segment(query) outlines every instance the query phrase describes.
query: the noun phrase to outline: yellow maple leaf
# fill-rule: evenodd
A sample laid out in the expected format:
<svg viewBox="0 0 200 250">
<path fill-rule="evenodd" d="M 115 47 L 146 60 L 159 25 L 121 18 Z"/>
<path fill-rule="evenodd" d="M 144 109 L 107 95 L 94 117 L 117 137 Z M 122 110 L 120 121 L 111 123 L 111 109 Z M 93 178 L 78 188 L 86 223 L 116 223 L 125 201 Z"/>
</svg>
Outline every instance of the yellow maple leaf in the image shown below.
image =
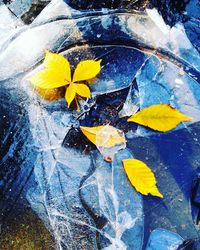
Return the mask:
<svg viewBox="0 0 200 250">
<path fill-rule="evenodd" d="M 126 174 L 127 174 L 128 178 L 131 183 L 135 188 L 137 191 L 144 195 L 146 195 L 150 194 L 158 197 L 163 198 L 163 196 L 159 191 L 156 185 L 156 180 L 154 174 L 148 166 L 143 162 L 139 160 L 135 159 L 126 159 L 122 160 Z"/>
<path fill-rule="evenodd" d="M 100 147 L 109 148 L 119 144 L 127 142 L 123 136 L 121 131 L 117 129 L 112 126 L 108 125 L 103 125 L 105 126 L 89 127 L 85 127 L 81 126 L 80 128 L 84 135 L 94 144 L 98 147 Z"/>
<path fill-rule="evenodd" d="M 166 132 L 173 129 L 174 128 L 180 123 L 184 121 L 189 121 L 192 119 L 191 118 L 179 112 L 179 111 L 167 104 L 158 104 L 145 108 L 133 115 L 127 120 L 130 122 L 134 122 L 148 127 L 155 130 L 163 132 Z"/>
<path fill-rule="evenodd" d="M 86 60 L 79 62 L 74 72 L 73 79 L 71 76 L 71 71 L 70 64 L 66 58 L 61 55 L 53 53 L 46 51 L 45 59 L 43 63 L 45 68 L 41 71 L 37 73 L 31 78 L 31 82 L 38 88 L 43 89 L 54 89 L 65 86 L 67 88 L 66 91 L 65 98 L 67 102 L 69 108 L 74 98 L 77 104 L 76 95 L 79 95 L 81 97 L 90 98 L 90 91 L 89 87 L 82 82 L 93 79 L 98 75 L 101 69 L 100 62 L 101 64 L 101 60 L 96 61 L 92 60 Z"/>
</svg>

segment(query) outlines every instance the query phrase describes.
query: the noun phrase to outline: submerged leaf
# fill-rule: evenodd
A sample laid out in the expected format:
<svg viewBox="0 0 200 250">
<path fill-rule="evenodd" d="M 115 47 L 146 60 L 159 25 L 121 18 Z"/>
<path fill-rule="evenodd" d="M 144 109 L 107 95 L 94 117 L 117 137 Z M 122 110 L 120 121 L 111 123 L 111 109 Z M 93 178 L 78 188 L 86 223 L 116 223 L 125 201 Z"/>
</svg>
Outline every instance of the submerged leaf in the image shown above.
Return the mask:
<svg viewBox="0 0 200 250">
<path fill-rule="evenodd" d="M 93 143 L 98 147 L 102 147 L 107 148 L 113 147 L 116 145 L 121 144 L 126 142 L 125 138 L 122 135 L 121 131 L 109 125 L 104 125 L 106 126 L 88 127 L 80 127 L 81 130 L 86 137 Z"/>
<path fill-rule="evenodd" d="M 144 195 L 146 195 L 150 194 L 158 197 L 163 198 L 163 196 L 159 191 L 156 185 L 156 180 L 154 175 L 150 168 L 143 162 L 139 160 L 135 159 L 126 159 L 122 161 L 124 166 L 125 171 L 131 183 L 135 188 L 136 190 Z"/>
<path fill-rule="evenodd" d="M 184 121 L 189 121 L 192 119 L 191 118 L 179 112 L 179 111 L 167 104 L 157 104 L 149 107 L 145 108 L 142 110 L 131 116 L 128 120 L 130 122 L 134 122 L 148 127 L 155 130 L 163 132 L 166 132 L 173 129 L 174 128 L 180 123 Z"/>
<path fill-rule="evenodd" d="M 97 73 L 98 75 L 101 69 L 101 64 L 100 66 L 101 60 L 97 61 L 91 60 L 84 60 L 86 61 L 81 61 L 77 66 L 74 73 L 73 78 L 73 82 L 83 81 L 92 79 L 92 78 L 96 77 Z"/>
<path fill-rule="evenodd" d="M 44 98 L 45 100 L 50 101 L 58 100 L 59 98 L 63 97 L 64 92 L 62 88 L 60 89 L 43 89 L 36 87 L 35 90 L 38 94 Z"/>
</svg>

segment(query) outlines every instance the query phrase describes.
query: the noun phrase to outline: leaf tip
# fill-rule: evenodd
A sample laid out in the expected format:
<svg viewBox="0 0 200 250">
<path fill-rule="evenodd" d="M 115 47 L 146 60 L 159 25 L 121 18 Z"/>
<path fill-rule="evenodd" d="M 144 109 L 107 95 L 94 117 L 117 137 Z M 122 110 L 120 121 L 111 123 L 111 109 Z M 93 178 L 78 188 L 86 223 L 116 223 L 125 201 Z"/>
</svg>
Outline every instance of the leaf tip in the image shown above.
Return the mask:
<svg viewBox="0 0 200 250">
<path fill-rule="evenodd" d="M 186 116 L 186 121 L 192 121 L 194 119 L 192 117 Z"/>
<path fill-rule="evenodd" d="M 156 190 L 155 190 L 152 192 L 150 192 L 151 195 L 161 198 L 163 198 L 163 194 L 161 193 L 160 192 L 156 186 Z"/>
<path fill-rule="evenodd" d="M 84 131 L 86 127 L 82 126 L 79 127 L 82 132 L 84 132 Z"/>
<path fill-rule="evenodd" d="M 129 123 L 131 121 L 131 117 L 130 116 L 127 120 Z"/>
<path fill-rule="evenodd" d="M 163 194 L 160 193 L 158 196 L 160 198 L 164 198 Z"/>
<path fill-rule="evenodd" d="M 96 62 L 100 62 L 98 63 L 101 64 L 102 60 L 103 59 L 100 59 Z"/>
<path fill-rule="evenodd" d="M 46 49 L 44 49 L 45 56 L 46 56 L 51 53 L 51 52 Z"/>
</svg>

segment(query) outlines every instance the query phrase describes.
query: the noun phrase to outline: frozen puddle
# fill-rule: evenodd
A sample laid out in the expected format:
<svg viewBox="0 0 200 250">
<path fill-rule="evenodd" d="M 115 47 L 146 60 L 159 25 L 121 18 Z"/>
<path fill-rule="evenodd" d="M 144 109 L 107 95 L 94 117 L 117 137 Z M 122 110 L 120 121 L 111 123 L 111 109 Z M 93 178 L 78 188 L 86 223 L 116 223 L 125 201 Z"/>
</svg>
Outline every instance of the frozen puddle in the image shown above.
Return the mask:
<svg viewBox="0 0 200 250">
<path fill-rule="evenodd" d="M 20 180 L 26 181 L 27 172 L 34 178 L 26 190 L 26 197 L 31 207 L 42 220 L 54 237 L 57 249 L 73 249 L 141 250 L 148 243 L 146 250 L 152 249 L 157 250 L 160 243 L 155 243 L 159 234 L 166 243 L 166 249 L 176 249 L 172 247 L 182 244 L 183 239 L 197 238 L 199 233 L 192 217 L 190 201 L 190 194 L 194 179 L 199 172 L 200 132 L 200 100 L 199 53 L 187 37 L 183 24 L 179 23 L 171 28 L 166 25 L 156 9 L 148 10 L 144 12 L 125 12 L 114 10 L 89 11 L 83 12 L 72 9 L 61 0 L 53 0 L 30 25 L 25 26 L 0 4 L 0 12 L 7 16 L 9 24 L 8 29 L 0 26 L 0 74 L 1 86 L 0 93 L 2 101 L 1 108 L 2 116 L 7 115 L 7 125 L 2 131 L 2 147 L 10 143 L 9 150 L 3 152 L 2 165 L 11 157 L 19 168 L 17 177 L 10 175 L 16 186 L 16 193 L 20 193 Z M 85 124 L 92 127 L 94 115 L 101 123 L 110 118 L 102 115 L 108 105 L 115 107 L 112 96 L 115 91 L 119 91 L 118 99 L 122 98 L 122 103 L 126 101 L 121 117 L 135 110 L 159 103 L 169 103 L 185 114 L 193 118 L 192 123 L 180 125 L 177 129 L 167 134 L 155 133 L 142 127 L 131 125 L 126 129 L 127 148 L 120 151 L 116 154 L 112 163 L 106 163 L 96 149 L 92 149 L 88 155 L 84 150 L 70 146 L 67 137 L 72 127 L 77 131 L 80 125 Z M 44 49 L 60 53 L 68 58 L 73 68 L 80 60 L 102 58 L 102 69 L 100 77 L 92 87 L 93 102 L 82 103 L 81 115 L 68 110 L 64 99 L 54 102 L 45 101 L 34 92 L 28 80 L 35 72 L 41 69 L 41 64 L 44 54 Z M 123 170 L 121 159 L 135 157 L 148 162 L 158 177 L 159 188 L 164 195 L 163 201 L 152 197 L 144 198 L 131 187 Z M 119 123 L 123 118 L 116 116 L 113 121 Z M 97 100 L 105 95 L 103 105 Z M 165 237 L 162 230 L 167 230 L 175 232 L 167 232 Z M 151 233 L 152 229 L 164 228 Z"/>
</svg>

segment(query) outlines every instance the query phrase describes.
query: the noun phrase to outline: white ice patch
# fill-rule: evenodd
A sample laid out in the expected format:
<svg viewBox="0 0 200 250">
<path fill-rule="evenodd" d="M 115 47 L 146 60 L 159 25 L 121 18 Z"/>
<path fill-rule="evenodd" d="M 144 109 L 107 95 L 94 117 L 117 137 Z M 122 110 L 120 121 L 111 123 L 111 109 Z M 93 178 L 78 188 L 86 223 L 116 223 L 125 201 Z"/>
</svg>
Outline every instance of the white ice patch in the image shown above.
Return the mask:
<svg viewBox="0 0 200 250">
<path fill-rule="evenodd" d="M 180 84 L 180 85 L 184 84 L 183 80 L 181 79 L 175 79 L 175 83 Z"/>
<path fill-rule="evenodd" d="M 191 49 L 193 47 L 191 43 L 187 37 L 183 24 L 179 23 L 176 24 L 176 25 L 171 28 L 170 33 L 170 38 L 172 45 L 173 43 L 175 47 L 173 48 L 180 47 L 178 48 Z"/>
<path fill-rule="evenodd" d="M 17 28 L 19 26 L 23 25 L 23 22 L 11 13 L 11 12 L 4 4 L 0 4 L 0 17 L 2 17 L 4 18 L 1 18 L 0 25 L 0 29 L 2 33 L 3 31 L 4 30 L 8 30 Z"/>
<path fill-rule="evenodd" d="M 102 137 L 103 139 L 104 145 L 109 144 L 109 141 L 114 140 L 111 138 L 116 138 L 120 136 L 121 137 L 125 140 L 125 138 L 124 133 L 120 130 L 113 130 L 112 126 L 106 125 L 96 134 L 96 141 L 95 145 L 96 145 L 100 152 L 104 157 L 105 159 L 108 158 L 113 159 L 114 156 L 118 151 L 123 149 L 126 148 L 126 142 L 121 143 L 117 144 L 114 146 L 110 147 L 106 147 L 102 145 Z"/>
<path fill-rule="evenodd" d="M 170 29 L 171 28 L 167 25 L 165 23 L 161 15 L 160 16 L 157 10 L 158 9 L 153 8 L 155 9 L 146 9 L 146 11 L 148 15 L 153 21 L 162 32 L 165 36 L 166 35 L 169 33 Z"/>
<path fill-rule="evenodd" d="M 112 24 L 112 20 L 106 16 L 102 16 L 102 18 L 101 23 L 104 28 L 104 29 L 108 29 Z"/>
<path fill-rule="evenodd" d="M 129 91 L 125 102 L 123 106 L 123 107 L 118 114 L 119 118 L 126 117 L 130 116 L 136 113 L 139 109 L 139 92 L 135 90 L 133 94 L 132 87 L 133 86 L 131 86 Z"/>
<path fill-rule="evenodd" d="M 34 24 L 39 23 L 46 22 L 49 20 L 54 19 L 52 18 L 57 18 L 58 16 L 62 16 L 70 18 L 73 16 L 71 15 L 77 15 L 81 13 L 77 10 L 75 10 L 73 9 L 62 0 L 52 0 L 42 11 L 35 19 L 33 22 Z"/>
<path fill-rule="evenodd" d="M 72 20 L 61 20 L 61 21 L 49 23 L 41 26 L 29 29 L 25 32 L 24 32 L 15 39 L 5 51 L 1 53 L 0 66 L 1 64 L 0 73 L 0 80 L 6 79 L 6 78 L 15 74 L 20 73 L 27 70 L 32 66 L 33 66 L 39 61 L 43 58 L 45 49 L 49 50 L 53 50 L 53 49 L 56 44 L 60 44 L 66 40 L 66 36 L 70 40 L 78 39 L 81 37 L 81 33 Z M 17 53 L 12 54 L 16 49 Z"/>
<path fill-rule="evenodd" d="M 0 47 L 11 37 L 16 33 L 17 33 L 21 26 L 23 26 L 23 22 L 11 13 L 7 7 L 3 4 L 0 4 Z"/>
</svg>

